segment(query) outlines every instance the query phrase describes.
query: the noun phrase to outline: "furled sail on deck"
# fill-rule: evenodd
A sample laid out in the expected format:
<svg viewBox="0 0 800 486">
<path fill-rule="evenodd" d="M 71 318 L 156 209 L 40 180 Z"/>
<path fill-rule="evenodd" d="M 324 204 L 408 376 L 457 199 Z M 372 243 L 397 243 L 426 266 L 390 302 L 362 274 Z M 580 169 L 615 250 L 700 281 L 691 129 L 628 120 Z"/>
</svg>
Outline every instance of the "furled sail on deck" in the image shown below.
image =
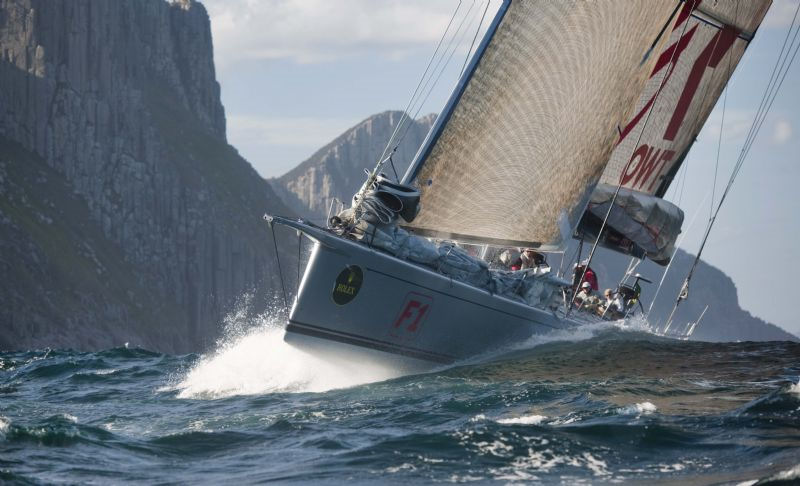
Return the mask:
<svg viewBox="0 0 800 486">
<path fill-rule="evenodd" d="M 618 138 L 617 125 L 628 119 L 652 71 L 657 55 L 677 16 L 678 1 L 633 0 L 614 2 L 514 0 L 503 7 L 454 95 L 406 174 L 404 183 L 416 182 L 422 192 L 422 211 L 410 227 L 420 234 L 457 239 L 531 246 L 561 246 L 574 228 L 592 189 L 606 164 Z"/>
<path fill-rule="evenodd" d="M 579 228 L 579 233 L 594 236 L 607 211 L 609 197 L 620 183 L 626 200 L 620 200 L 615 221 L 609 220 L 610 232 L 617 235 L 601 239 L 605 245 L 619 251 L 636 254 L 636 250 L 663 264 L 668 262 L 683 219 L 683 213 L 676 207 L 665 212 L 670 203 L 662 199 L 693 142 L 704 124 L 770 5 L 772 0 L 689 0 L 684 5 L 638 102 L 633 115 L 620 129 L 620 140 L 611 157 Z M 645 207 L 675 215 L 673 220 L 650 216 L 642 211 Z M 632 196 L 637 202 L 626 206 Z"/>
</svg>

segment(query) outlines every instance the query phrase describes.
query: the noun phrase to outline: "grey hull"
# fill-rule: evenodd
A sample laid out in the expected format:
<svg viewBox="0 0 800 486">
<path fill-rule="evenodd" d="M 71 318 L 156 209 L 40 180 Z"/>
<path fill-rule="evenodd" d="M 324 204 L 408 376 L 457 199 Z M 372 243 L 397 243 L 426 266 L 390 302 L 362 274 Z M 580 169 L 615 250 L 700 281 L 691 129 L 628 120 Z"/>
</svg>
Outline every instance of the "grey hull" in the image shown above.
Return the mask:
<svg viewBox="0 0 800 486">
<path fill-rule="evenodd" d="M 553 312 L 531 307 L 451 279 L 424 267 L 404 261 L 361 243 L 349 240 L 300 222 L 274 218 L 276 222 L 301 230 L 316 242 L 305 271 L 290 316 L 285 335 L 286 342 L 315 354 L 340 359 L 366 361 L 395 369 L 418 370 L 444 365 L 490 353 L 523 341 L 534 335 L 572 327 L 579 323 Z M 362 277 L 358 288 L 346 286 L 348 303 L 334 302 L 334 293 L 348 271 L 360 273 Z"/>
</svg>

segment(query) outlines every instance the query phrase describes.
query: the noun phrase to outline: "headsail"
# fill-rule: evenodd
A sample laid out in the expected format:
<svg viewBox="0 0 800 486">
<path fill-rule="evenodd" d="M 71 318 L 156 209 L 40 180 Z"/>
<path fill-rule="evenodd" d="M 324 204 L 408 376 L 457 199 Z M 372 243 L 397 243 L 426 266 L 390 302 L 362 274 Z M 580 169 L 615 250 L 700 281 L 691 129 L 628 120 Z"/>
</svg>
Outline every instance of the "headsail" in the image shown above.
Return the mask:
<svg viewBox="0 0 800 486">
<path fill-rule="evenodd" d="M 579 231 L 596 236 L 595 220 L 604 218 L 608 206 L 600 203 L 603 194 L 613 192 L 620 183 L 627 194 L 633 194 L 641 203 L 626 214 L 619 214 L 616 222 L 609 220 L 610 233 L 619 232 L 618 238 L 603 238 L 604 245 L 630 254 L 633 247 L 658 262 L 668 262 L 683 219 L 683 214 L 678 208 L 669 211 L 676 215 L 673 221 L 659 220 L 659 225 L 648 225 L 649 215 L 641 212 L 642 206 L 667 208 L 673 204 L 660 199 L 666 192 L 693 142 L 709 115 L 770 5 L 772 0 L 719 0 L 715 1 L 689 0 L 684 4 L 667 43 L 659 54 L 657 63 L 630 119 L 620 127 L 620 138 L 585 215 Z"/>
<path fill-rule="evenodd" d="M 677 1 L 661 2 L 642 0 L 620 2 L 548 1 L 525 0 L 505 3 L 466 74 L 403 180 L 406 184 L 415 181 L 422 192 L 422 211 L 410 227 L 419 233 L 450 238 L 532 246 L 560 246 L 571 233 L 617 141 L 620 122 L 629 118 L 654 66 L 657 56 L 676 18 Z"/>
</svg>

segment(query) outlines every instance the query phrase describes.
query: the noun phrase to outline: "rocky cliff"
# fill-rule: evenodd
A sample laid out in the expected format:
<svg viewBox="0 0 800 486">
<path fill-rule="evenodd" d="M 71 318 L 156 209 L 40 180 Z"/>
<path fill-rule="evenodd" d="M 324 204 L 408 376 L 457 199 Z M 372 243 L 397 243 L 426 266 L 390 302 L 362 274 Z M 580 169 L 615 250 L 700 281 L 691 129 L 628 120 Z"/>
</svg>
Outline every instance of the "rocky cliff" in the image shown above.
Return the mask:
<svg viewBox="0 0 800 486">
<path fill-rule="evenodd" d="M 323 221 L 332 197 L 348 202 L 364 180 L 363 168 L 373 167 L 402 112 L 385 112 L 373 116 L 347 131 L 284 176 L 272 180 L 273 185 L 289 206 L 301 213 Z M 795 336 L 774 325 L 753 316 L 739 307 L 737 292 L 734 282 L 720 270 L 702 261 L 693 278 L 690 298 L 681 305 L 675 315 L 673 328 L 681 332 L 689 321 L 695 321 L 708 304 L 708 310 L 694 332 L 693 339 L 716 341 L 757 340 L 798 340 Z M 679 250 L 652 312 L 650 321 L 663 327 L 693 259 L 692 255 Z M 599 274 L 601 288 L 616 287 L 626 270 L 631 258 L 600 248 L 592 265 Z M 436 117 L 430 115 L 416 122 L 395 160 L 398 172 L 403 173 Z M 649 307 L 664 268 L 645 260 L 637 270 L 656 282 L 651 285 L 643 284 L 642 301 Z M 558 255 L 550 255 L 550 261 L 557 267 L 559 263 Z M 567 254 L 574 255 L 578 244 L 574 242 Z"/>
<path fill-rule="evenodd" d="M 301 214 L 318 222 L 324 220 L 333 197 L 348 204 L 365 179 L 364 168 L 372 170 L 403 115 L 402 111 L 387 111 L 368 118 L 348 130 L 286 174 L 271 181 L 276 191 L 291 207 Z M 393 157 L 394 166 L 401 178 L 435 120 L 435 115 L 428 115 L 417 120 L 406 120 L 401 130 L 406 132 Z M 395 176 L 391 168 L 387 163 L 385 171 L 389 176 Z"/>
<path fill-rule="evenodd" d="M 269 186 L 226 141 L 224 113 L 215 76 L 209 20 L 203 5 L 192 1 L 145 0 L 130 2 L 90 0 L 0 0 L 0 304 L 0 349 L 16 349 L 40 346 L 107 347 L 129 342 L 167 351 L 196 350 L 215 339 L 223 313 L 246 291 L 257 292 L 262 303 L 278 284 L 267 229 L 259 219 L 263 212 L 289 213 Z"/>
</svg>

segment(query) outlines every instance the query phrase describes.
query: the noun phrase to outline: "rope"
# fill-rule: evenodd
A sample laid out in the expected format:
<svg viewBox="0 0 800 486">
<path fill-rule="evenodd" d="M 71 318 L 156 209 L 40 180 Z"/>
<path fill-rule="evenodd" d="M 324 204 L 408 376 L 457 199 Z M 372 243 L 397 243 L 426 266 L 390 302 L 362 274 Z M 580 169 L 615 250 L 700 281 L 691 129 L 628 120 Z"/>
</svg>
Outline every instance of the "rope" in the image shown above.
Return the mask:
<svg viewBox="0 0 800 486">
<path fill-rule="evenodd" d="M 287 296 L 280 260 L 278 252 L 278 248 L 274 229 L 274 225 L 272 221 L 269 221 L 269 225 L 272 233 L 273 243 L 274 244 L 276 260 L 283 293 L 283 297 L 284 301 L 285 309 L 288 312 L 289 309 Z"/>
<path fill-rule="evenodd" d="M 406 107 L 403 112 L 401 119 L 396 126 L 387 144 L 378 160 L 380 165 L 386 154 L 394 139 L 409 111 L 426 76 L 434 59 L 435 59 L 444 40 L 462 4 L 462 0 L 459 1 L 444 32 L 437 45 L 435 50 L 428 63 L 425 70 Z"/>
<path fill-rule="evenodd" d="M 424 106 L 433 90 L 438 84 L 441 77 L 445 71 L 457 49 L 469 29 L 465 29 L 462 33 L 462 27 L 472 11 L 474 4 L 468 10 L 452 37 L 444 53 L 450 52 L 447 59 L 439 70 L 438 74 L 414 113 L 413 118 L 416 119 Z M 411 127 L 411 123 L 408 122 L 402 135 L 398 140 L 398 145 L 404 139 Z M 439 66 L 444 57 L 442 57 L 434 68 L 435 73 Z M 456 37 L 460 35 L 459 39 L 456 43 Z M 469 23 L 470 24 L 475 20 L 472 18 Z M 426 83 L 423 89 L 428 88 Z M 427 82 L 434 78 L 430 77 Z"/>
<path fill-rule="evenodd" d="M 377 217 L 380 222 L 384 224 L 389 224 L 395 219 L 395 212 L 373 194 L 366 194 L 360 202 L 360 213 L 358 217 L 366 213 L 370 213 Z"/>
<path fill-rule="evenodd" d="M 794 45 L 800 31 L 800 26 L 796 29 L 788 50 L 784 48 L 795 26 L 798 13 L 800 9 L 799 3 L 787 33 L 786 38 L 769 80 L 757 112 L 730 177 L 728 183 L 714 212 L 709 221 L 700 247 L 682 287 L 681 292 L 677 298 L 664 331 L 666 333 L 671 325 L 671 318 L 681 301 L 688 297 L 688 286 L 699 261 L 719 212 L 732 187 L 735 180 L 773 104 L 800 47 L 800 43 Z M 786 51 L 786 57 L 782 56 Z M 794 51 L 789 58 L 793 48 Z"/>
<path fill-rule="evenodd" d="M 400 183 L 400 179 L 393 162 L 392 156 L 390 154 L 389 159 L 390 165 L 394 173 L 396 182 Z M 396 146 L 394 150 L 398 149 L 397 148 Z"/>
</svg>

